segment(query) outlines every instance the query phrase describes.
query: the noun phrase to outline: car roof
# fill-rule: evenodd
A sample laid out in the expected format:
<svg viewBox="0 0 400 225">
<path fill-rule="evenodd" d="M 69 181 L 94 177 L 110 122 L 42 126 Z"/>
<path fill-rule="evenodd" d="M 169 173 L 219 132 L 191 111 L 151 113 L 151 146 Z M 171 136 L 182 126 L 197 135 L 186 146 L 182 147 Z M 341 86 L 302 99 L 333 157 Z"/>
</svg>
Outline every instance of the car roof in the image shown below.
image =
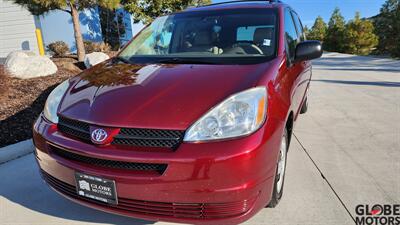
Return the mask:
<svg viewBox="0 0 400 225">
<path fill-rule="evenodd" d="M 241 8 L 277 8 L 284 5 L 281 1 L 277 0 L 239 0 L 235 1 L 230 1 L 218 3 L 207 5 L 196 7 L 192 7 L 185 10 L 183 12 L 199 11 L 216 10 L 226 9 Z"/>
</svg>

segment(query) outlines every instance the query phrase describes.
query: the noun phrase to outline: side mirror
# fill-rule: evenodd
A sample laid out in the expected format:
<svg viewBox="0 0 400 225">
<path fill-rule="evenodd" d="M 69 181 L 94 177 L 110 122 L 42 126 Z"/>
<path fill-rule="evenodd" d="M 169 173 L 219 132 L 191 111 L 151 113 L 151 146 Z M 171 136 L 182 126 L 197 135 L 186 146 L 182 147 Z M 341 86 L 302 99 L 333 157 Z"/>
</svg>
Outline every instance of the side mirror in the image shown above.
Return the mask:
<svg viewBox="0 0 400 225">
<path fill-rule="evenodd" d="M 311 40 L 309 41 L 305 41 L 300 43 L 296 46 L 295 57 L 294 62 L 298 62 L 303 61 L 315 59 L 321 57 L 323 52 L 321 43 L 318 41 Z"/>
</svg>

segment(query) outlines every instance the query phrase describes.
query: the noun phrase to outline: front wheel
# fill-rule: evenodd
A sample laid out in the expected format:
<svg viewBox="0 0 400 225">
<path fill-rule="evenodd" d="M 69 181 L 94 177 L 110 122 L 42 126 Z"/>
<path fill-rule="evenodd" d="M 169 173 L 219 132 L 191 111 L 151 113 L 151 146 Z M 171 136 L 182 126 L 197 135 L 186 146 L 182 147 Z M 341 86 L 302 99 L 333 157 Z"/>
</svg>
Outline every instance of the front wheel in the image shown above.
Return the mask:
<svg viewBox="0 0 400 225">
<path fill-rule="evenodd" d="M 274 187 L 271 200 L 268 205 L 269 208 L 274 208 L 279 202 L 282 197 L 283 192 L 284 180 L 286 168 L 287 155 L 288 145 L 288 134 L 287 129 L 284 129 L 284 134 L 282 138 L 278 160 L 277 165 L 275 178 Z"/>
</svg>

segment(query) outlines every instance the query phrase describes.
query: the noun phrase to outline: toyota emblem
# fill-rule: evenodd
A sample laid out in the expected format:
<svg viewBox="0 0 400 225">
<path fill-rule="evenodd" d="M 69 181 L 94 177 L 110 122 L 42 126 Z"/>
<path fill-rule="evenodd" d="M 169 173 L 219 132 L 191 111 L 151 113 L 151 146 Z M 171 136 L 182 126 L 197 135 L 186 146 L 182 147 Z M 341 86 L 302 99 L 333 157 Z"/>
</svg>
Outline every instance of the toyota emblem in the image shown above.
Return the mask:
<svg viewBox="0 0 400 225">
<path fill-rule="evenodd" d="M 91 138 L 94 143 L 101 144 L 107 139 L 108 135 L 106 131 L 103 129 L 100 128 L 93 130 L 91 134 Z"/>
</svg>

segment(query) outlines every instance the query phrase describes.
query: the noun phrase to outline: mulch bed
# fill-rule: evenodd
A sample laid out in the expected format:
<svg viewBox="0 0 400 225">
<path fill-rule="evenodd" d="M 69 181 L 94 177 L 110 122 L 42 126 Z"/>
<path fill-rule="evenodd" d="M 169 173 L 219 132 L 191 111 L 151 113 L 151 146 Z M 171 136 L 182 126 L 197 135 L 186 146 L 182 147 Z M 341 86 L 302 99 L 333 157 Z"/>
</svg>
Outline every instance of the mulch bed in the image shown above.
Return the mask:
<svg viewBox="0 0 400 225">
<path fill-rule="evenodd" d="M 71 58 L 67 58 L 63 59 L 54 59 L 55 64 L 58 66 L 58 71 L 56 74 L 44 77 L 28 79 L 21 79 L 9 77 L 6 72 L 3 65 L 0 65 L 0 147 L 2 147 L 28 139 L 32 137 L 32 124 L 42 111 L 47 97 L 56 86 L 63 81 L 73 76 L 81 71 L 75 59 Z"/>
</svg>

